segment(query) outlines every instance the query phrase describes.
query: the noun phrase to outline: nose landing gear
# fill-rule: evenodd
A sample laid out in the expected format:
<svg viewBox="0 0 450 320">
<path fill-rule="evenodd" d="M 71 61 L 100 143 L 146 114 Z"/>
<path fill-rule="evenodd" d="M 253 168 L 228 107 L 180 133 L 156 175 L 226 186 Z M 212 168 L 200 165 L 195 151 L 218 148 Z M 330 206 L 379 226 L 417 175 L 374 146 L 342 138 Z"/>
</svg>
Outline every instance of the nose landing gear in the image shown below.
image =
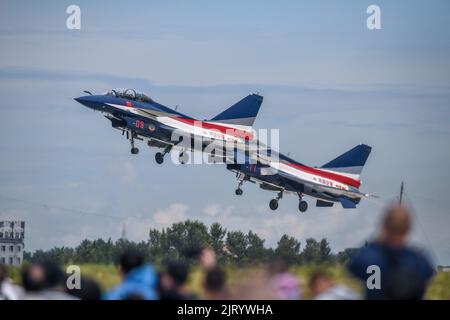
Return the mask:
<svg viewBox="0 0 450 320">
<path fill-rule="evenodd" d="M 242 180 L 240 180 L 237 188 L 235 191 L 235 194 L 240 196 L 241 195 L 243 194 L 243 189 L 242 191 L 241 187 L 244 181 Z"/>
<path fill-rule="evenodd" d="M 131 147 L 131 154 L 135 155 L 139 153 L 139 149 L 136 147 L 135 146 L 134 141 L 135 133 L 133 132 L 132 131 L 130 135 L 127 131 L 127 137 L 130 141 Z"/>
</svg>

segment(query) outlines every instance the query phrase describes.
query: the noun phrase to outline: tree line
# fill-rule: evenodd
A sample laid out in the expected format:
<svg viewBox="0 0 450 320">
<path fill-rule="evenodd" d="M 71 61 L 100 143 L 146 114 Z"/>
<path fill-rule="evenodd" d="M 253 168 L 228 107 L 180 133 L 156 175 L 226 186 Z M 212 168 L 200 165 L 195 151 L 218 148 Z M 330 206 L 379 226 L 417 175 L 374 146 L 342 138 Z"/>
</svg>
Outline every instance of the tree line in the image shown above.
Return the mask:
<svg viewBox="0 0 450 320">
<path fill-rule="evenodd" d="M 276 258 L 280 258 L 290 265 L 333 263 L 346 263 L 356 249 L 350 248 L 336 254 L 332 253 L 329 242 L 324 238 L 320 240 L 309 238 L 302 243 L 294 237 L 284 234 L 279 240 L 275 248 L 265 247 L 265 240 L 252 231 L 245 233 L 241 231 L 229 231 L 218 223 L 214 223 L 209 227 L 200 221 L 186 220 L 186 221 L 172 224 L 172 226 L 161 230 L 153 229 L 149 230 L 149 237 L 148 241 L 134 242 L 124 239 L 120 239 L 116 241 L 99 239 L 95 240 L 84 239 L 76 248 L 64 247 L 55 247 L 51 249 L 24 253 L 24 260 L 31 262 L 39 262 L 45 260 L 53 260 L 61 264 L 81 264 L 85 263 L 114 264 L 120 253 L 127 249 L 136 249 L 144 252 L 150 261 L 156 264 L 162 264 L 174 259 L 193 260 L 202 247 L 211 246 L 216 253 L 219 263 L 240 265 L 260 263 L 265 263 Z"/>
</svg>

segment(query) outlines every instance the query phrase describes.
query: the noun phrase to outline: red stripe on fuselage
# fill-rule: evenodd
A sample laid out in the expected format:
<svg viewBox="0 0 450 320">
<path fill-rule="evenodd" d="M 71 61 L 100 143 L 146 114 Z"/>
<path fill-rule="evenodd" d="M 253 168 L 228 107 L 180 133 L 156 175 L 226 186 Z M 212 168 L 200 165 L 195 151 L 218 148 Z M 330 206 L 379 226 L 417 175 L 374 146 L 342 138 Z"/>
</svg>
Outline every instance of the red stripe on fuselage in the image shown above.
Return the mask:
<svg viewBox="0 0 450 320">
<path fill-rule="evenodd" d="M 359 180 L 352 179 L 352 178 L 333 173 L 324 171 L 306 166 L 292 163 L 284 163 L 292 167 L 305 172 L 336 181 L 342 183 L 352 186 L 358 189 L 361 183 Z"/>
<path fill-rule="evenodd" d="M 245 139 L 246 140 L 252 140 L 253 136 L 251 132 L 246 131 L 233 128 L 215 124 L 201 121 L 197 120 L 178 117 L 170 117 L 173 119 L 193 126 L 197 124 L 197 125 L 199 127 L 211 130 L 215 130 L 220 132 L 226 134 Z M 198 125 L 199 124 L 201 124 L 201 126 Z"/>
</svg>

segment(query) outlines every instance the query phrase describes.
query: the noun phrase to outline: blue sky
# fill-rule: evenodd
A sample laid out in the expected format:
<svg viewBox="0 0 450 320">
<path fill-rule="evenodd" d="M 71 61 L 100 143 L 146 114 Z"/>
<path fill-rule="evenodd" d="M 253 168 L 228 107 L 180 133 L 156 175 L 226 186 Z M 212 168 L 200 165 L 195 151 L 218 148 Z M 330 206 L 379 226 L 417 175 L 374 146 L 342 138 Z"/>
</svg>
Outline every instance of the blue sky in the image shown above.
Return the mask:
<svg viewBox="0 0 450 320">
<path fill-rule="evenodd" d="M 407 197 L 416 210 L 417 221 L 412 238 L 416 244 L 429 249 L 437 263 L 450 264 L 448 192 L 449 187 L 450 29 L 447 16 L 449 1 L 279 1 L 275 2 L 201 1 L 77 1 L 82 13 L 82 29 L 75 31 L 65 29 L 66 7 L 74 2 L 51 2 L 2 1 L 0 5 L 0 93 L 3 124 L 0 128 L 0 218 L 19 217 L 27 220 L 27 249 L 32 250 L 60 245 L 74 245 L 84 238 L 109 237 L 118 238 L 124 223 L 131 239 L 146 239 L 149 228 L 167 226 L 176 221 L 191 218 L 209 223 L 218 221 L 230 229 L 253 230 L 265 237 L 268 245 L 274 245 L 284 232 L 294 235 L 302 241 L 307 237 L 328 237 L 334 251 L 359 244 L 374 234 L 383 206 L 396 196 L 401 180 L 405 180 Z M 178 105 L 181 112 L 201 118 L 213 116 L 250 92 L 258 90 L 264 97 L 264 103 L 256 122 L 256 128 L 280 128 L 281 149 L 306 164 L 320 165 L 362 141 L 374 148 L 363 174 L 362 190 L 383 196 L 379 201 L 364 201 L 356 211 L 311 208 L 306 215 L 298 214 L 296 198 L 284 198 L 277 213 L 269 211 L 268 202 L 272 195 L 251 185 L 245 186 L 244 196 L 236 199 L 234 176 L 219 166 L 157 166 L 153 159 L 154 151 L 141 146 L 139 157 L 130 156 L 128 142 L 100 116 L 76 104 L 72 99 L 86 89 L 102 92 L 114 87 L 132 87 L 145 92 L 161 103 L 171 106 Z M 366 7 L 374 2 L 381 7 L 382 30 L 370 31 L 366 28 Z"/>
</svg>

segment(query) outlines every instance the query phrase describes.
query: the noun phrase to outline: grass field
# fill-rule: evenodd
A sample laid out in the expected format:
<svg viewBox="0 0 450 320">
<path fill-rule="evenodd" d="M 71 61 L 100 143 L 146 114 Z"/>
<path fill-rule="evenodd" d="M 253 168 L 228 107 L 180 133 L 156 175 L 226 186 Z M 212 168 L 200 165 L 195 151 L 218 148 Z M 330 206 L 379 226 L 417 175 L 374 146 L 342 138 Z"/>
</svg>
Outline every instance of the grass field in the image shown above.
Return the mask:
<svg viewBox="0 0 450 320">
<path fill-rule="evenodd" d="M 115 266 L 111 265 L 85 264 L 80 266 L 83 276 L 89 277 L 97 281 L 100 285 L 103 291 L 107 290 L 120 282 L 120 276 Z M 439 299 L 450 300 L 450 272 L 444 272 L 440 271 L 434 276 L 429 285 L 425 299 Z M 347 274 L 344 268 L 338 264 L 333 266 L 321 267 L 332 275 L 336 282 L 344 284 L 359 292 L 362 292 L 362 288 L 358 282 Z M 295 274 L 303 284 L 303 293 L 305 298 L 309 298 L 310 296 L 306 285 L 312 273 L 319 268 L 316 266 L 301 266 L 291 268 L 291 272 Z M 190 272 L 189 282 L 189 286 L 197 295 L 202 296 L 202 288 L 203 272 L 200 268 L 195 268 Z M 255 270 L 250 268 L 242 269 L 238 269 L 234 267 L 228 267 L 226 270 L 231 284 L 238 280 L 243 273 L 247 274 L 253 274 Z M 20 283 L 20 270 L 17 268 L 10 268 L 10 275 L 16 283 Z"/>
</svg>

